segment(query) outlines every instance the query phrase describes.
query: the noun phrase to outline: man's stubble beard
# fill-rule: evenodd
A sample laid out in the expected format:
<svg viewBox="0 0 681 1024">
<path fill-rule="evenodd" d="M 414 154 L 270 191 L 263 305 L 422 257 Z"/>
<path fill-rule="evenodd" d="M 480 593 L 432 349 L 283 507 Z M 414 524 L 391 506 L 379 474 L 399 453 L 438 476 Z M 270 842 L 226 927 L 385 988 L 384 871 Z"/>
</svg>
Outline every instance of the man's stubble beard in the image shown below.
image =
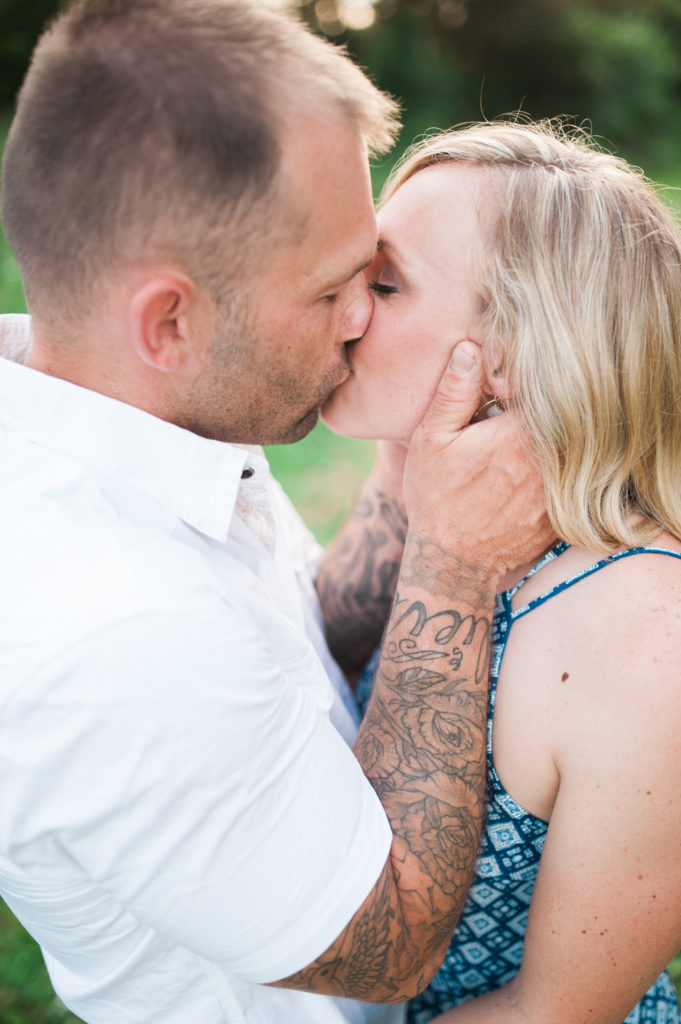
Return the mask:
<svg viewBox="0 0 681 1024">
<path fill-rule="evenodd" d="M 293 443 L 305 437 L 317 425 L 321 406 L 340 382 L 338 370 L 328 371 L 315 389 L 309 380 L 304 386 L 299 368 L 293 370 L 275 359 L 270 361 L 265 355 L 268 348 L 250 322 L 244 305 L 237 313 L 231 305 L 229 318 L 223 313 L 218 315 L 208 357 L 203 368 L 196 378 L 187 400 L 177 407 L 176 424 L 200 436 L 224 442 L 264 445 Z"/>
</svg>

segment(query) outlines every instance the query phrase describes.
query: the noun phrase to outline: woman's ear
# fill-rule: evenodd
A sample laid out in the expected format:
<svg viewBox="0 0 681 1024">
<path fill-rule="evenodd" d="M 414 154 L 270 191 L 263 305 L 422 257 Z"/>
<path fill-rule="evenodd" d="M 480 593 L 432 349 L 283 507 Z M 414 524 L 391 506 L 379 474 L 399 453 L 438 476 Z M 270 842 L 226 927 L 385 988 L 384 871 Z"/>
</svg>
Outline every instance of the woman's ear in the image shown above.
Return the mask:
<svg viewBox="0 0 681 1024">
<path fill-rule="evenodd" d="M 505 361 L 500 353 L 498 357 L 494 360 L 492 366 L 487 369 L 485 378 L 484 391 L 491 396 L 500 400 L 509 399 L 513 398 L 511 387 L 506 374 Z"/>
<path fill-rule="evenodd" d="M 193 339 L 189 327 L 193 306 L 202 300 L 196 285 L 190 278 L 178 271 L 171 270 L 156 273 L 137 288 L 131 299 L 129 307 L 129 317 L 131 332 L 137 354 L 148 365 L 163 372 L 171 372 L 182 368 L 191 356 L 196 343 L 203 339 Z"/>
</svg>

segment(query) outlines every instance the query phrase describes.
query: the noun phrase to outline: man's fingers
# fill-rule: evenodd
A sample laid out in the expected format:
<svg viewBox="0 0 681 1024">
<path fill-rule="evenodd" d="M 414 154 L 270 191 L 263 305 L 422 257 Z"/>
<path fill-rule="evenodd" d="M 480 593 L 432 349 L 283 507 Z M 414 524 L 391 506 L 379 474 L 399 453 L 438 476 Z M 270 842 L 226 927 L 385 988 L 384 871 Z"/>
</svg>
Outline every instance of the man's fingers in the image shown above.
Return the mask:
<svg viewBox="0 0 681 1024">
<path fill-rule="evenodd" d="M 482 355 L 479 347 L 470 341 L 462 341 L 457 345 L 441 378 L 435 395 L 421 426 L 426 433 L 431 436 L 443 435 L 449 437 L 459 431 L 468 424 L 479 406 L 483 378 Z"/>
</svg>

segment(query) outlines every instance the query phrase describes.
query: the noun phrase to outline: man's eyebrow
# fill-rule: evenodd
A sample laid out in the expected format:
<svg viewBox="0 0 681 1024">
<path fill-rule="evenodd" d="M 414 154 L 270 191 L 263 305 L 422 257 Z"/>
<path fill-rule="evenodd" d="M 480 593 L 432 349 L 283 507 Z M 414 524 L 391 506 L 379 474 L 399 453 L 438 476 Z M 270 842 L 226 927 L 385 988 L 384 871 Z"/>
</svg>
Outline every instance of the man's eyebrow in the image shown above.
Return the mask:
<svg viewBox="0 0 681 1024">
<path fill-rule="evenodd" d="M 339 280 L 325 286 L 326 289 L 331 290 L 338 288 L 347 283 L 360 273 L 369 267 L 373 260 L 373 253 L 372 256 L 356 267 L 345 277 L 341 280 Z"/>
</svg>

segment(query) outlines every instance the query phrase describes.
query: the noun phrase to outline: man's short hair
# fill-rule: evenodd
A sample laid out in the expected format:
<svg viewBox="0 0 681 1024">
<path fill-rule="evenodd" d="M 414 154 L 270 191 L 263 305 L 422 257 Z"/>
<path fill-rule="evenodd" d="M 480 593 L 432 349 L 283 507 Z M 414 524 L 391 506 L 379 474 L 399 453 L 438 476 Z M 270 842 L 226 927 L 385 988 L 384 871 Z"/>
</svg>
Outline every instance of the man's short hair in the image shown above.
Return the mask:
<svg viewBox="0 0 681 1024">
<path fill-rule="evenodd" d="M 308 31 L 300 22 L 248 0 L 77 0 L 53 21 L 39 42 L 20 95 L 3 162 L 3 219 L 6 235 L 18 261 L 31 311 L 53 317 L 84 310 L 93 298 L 93 287 L 126 262 L 150 258 L 175 260 L 213 293 L 223 292 L 243 268 L 249 240 L 267 224 L 279 160 L 279 122 L 284 110 L 337 111 L 355 125 L 371 152 L 386 151 L 398 127 L 396 103 L 372 85 L 365 75 L 339 50 Z"/>
</svg>

